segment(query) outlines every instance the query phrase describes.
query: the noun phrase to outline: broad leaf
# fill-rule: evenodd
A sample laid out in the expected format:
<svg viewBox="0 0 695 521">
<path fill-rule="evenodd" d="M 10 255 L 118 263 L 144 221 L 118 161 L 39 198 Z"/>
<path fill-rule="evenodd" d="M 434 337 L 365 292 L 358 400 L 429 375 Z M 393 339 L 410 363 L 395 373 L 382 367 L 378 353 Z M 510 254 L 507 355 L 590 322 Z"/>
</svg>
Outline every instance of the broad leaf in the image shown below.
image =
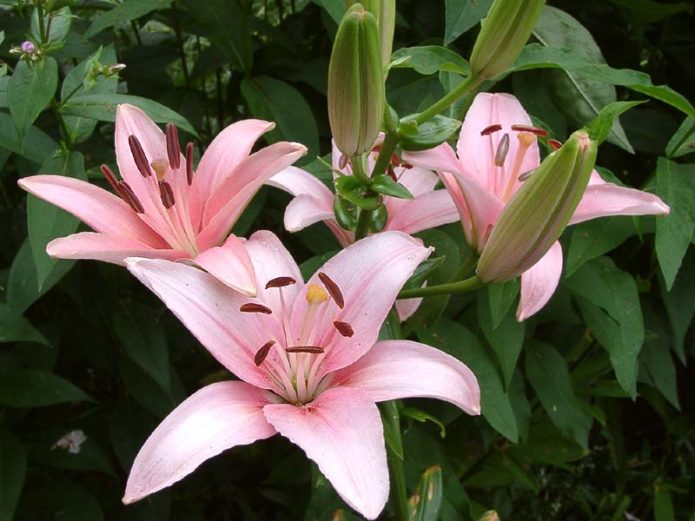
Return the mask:
<svg viewBox="0 0 695 521">
<path fill-rule="evenodd" d="M 485 16 L 493 0 L 446 0 L 445 7 L 445 25 L 444 44 L 448 45 L 470 29 L 479 23 L 481 19 Z"/>
<path fill-rule="evenodd" d="M 107 11 L 105 11 L 93 18 L 90 26 L 85 33 L 85 38 L 90 38 L 105 29 L 113 26 L 119 23 L 128 22 L 139 18 L 153 11 L 169 8 L 173 0 L 124 0 L 124 2 Z"/>
<path fill-rule="evenodd" d="M 7 95 L 10 111 L 20 137 L 20 143 L 27 128 L 35 121 L 38 116 L 48 105 L 56 92 L 58 77 L 58 66 L 56 61 L 50 57 L 43 60 L 30 63 L 24 60 L 18 62 L 9 81 Z"/>
<path fill-rule="evenodd" d="M 30 408 L 47 406 L 62 403 L 84 401 L 94 402 L 86 393 L 64 378 L 55 374 L 36 369 L 21 369 L 4 375 L 0 380 L 0 405 L 12 407 Z"/>
<path fill-rule="evenodd" d="M 31 324 L 27 319 L 20 315 L 3 303 L 0 303 L 0 343 L 13 342 L 33 342 L 46 345 L 50 344 Z"/>
</svg>

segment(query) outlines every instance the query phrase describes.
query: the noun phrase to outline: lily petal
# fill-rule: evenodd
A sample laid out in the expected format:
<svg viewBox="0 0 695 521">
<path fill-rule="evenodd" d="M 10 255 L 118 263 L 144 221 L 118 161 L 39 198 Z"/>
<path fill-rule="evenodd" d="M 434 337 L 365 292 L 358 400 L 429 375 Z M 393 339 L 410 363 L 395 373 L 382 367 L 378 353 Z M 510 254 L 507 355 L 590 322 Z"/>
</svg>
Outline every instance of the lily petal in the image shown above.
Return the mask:
<svg viewBox="0 0 695 521">
<path fill-rule="evenodd" d="M 330 346 L 318 372 L 319 376 L 346 366 L 358 359 L 373 346 L 377 339 L 379 330 L 389 311 L 400 289 L 416 268 L 430 253 L 430 249 L 422 246 L 421 242 L 403 233 L 390 231 L 368 237 L 343 250 L 331 259 L 312 277 L 296 300 L 291 319 L 291 331 L 300 331 L 308 306 L 305 296 L 309 284 L 323 285 L 317 273 L 324 273 L 338 286 L 344 298 L 345 306 L 340 310 L 334 301 L 321 316 L 316 318 L 314 327 L 315 335 L 311 340 L 312 345 Z M 354 332 L 352 337 L 347 338 L 340 335 L 334 326 L 334 320 L 350 323 Z"/>
<path fill-rule="evenodd" d="M 605 183 L 593 183 L 588 186 L 569 224 L 574 224 L 601 217 L 619 215 L 668 215 L 671 209 L 656 195 L 635 189 L 604 182 Z"/>
<path fill-rule="evenodd" d="M 253 265 L 242 241 L 234 235 L 230 235 L 222 246 L 209 248 L 198 255 L 193 262 L 230 287 L 248 296 L 256 296 L 256 280 Z"/>
<path fill-rule="evenodd" d="M 355 363 L 332 375 L 333 381 L 331 385 L 353 387 L 361 389 L 373 400 L 377 402 L 412 397 L 428 397 L 446 401 L 473 415 L 480 415 L 480 390 L 476 377 L 468 367 L 452 356 L 432 347 L 416 342 L 404 340 L 380 341 L 366 354 Z"/>
<path fill-rule="evenodd" d="M 424 151 L 412 152 L 407 151 L 403 153 L 403 160 L 416 166 L 421 168 L 438 172 L 444 172 L 457 173 L 470 176 L 464 168 L 456 153 L 448 143 L 443 143 L 435 147 Z"/>
<path fill-rule="evenodd" d="M 520 300 L 516 314 L 517 320 L 521 322 L 538 312 L 546 305 L 554 293 L 560 280 L 563 262 L 562 249 L 560 243 L 556 241 L 541 259 L 521 276 Z"/>
<path fill-rule="evenodd" d="M 204 153 L 196 170 L 195 183 L 203 200 L 208 199 L 217 189 L 220 185 L 226 181 L 240 163 L 248 157 L 255 143 L 262 135 L 275 127 L 275 123 L 256 119 L 248 119 L 233 123 L 224 129 L 212 142 Z"/>
<path fill-rule="evenodd" d="M 126 258 L 135 256 L 149 258 L 155 258 L 175 260 L 188 257 L 188 252 L 170 249 L 155 249 L 135 240 L 122 237 L 114 237 L 104 233 L 82 232 L 62 238 L 55 239 L 47 244 L 46 251 L 49 256 L 64 259 L 85 259 L 98 260 L 121 265 L 125 265 Z"/>
<path fill-rule="evenodd" d="M 290 166 L 269 179 L 266 184 L 279 188 L 295 196 L 288 206 L 285 213 L 285 228 L 291 232 L 296 232 L 310 225 L 323 220 L 333 220 L 333 194 L 321 181 L 311 174 L 299 168 Z"/>
<path fill-rule="evenodd" d="M 263 411 L 268 421 L 278 432 L 303 449 L 309 458 L 316 462 L 323 473 L 346 503 L 368 519 L 375 519 L 383 509 L 388 497 L 389 483 L 382 423 L 377 407 L 361 390 L 347 388 L 334 388 L 321 393 L 315 401 L 304 406 L 296 406 L 288 404 L 273 404 L 265 406 Z"/>
<path fill-rule="evenodd" d="M 234 446 L 244 445 L 273 436 L 277 432 L 265 419 L 262 407 L 269 402 L 265 392 L 244 382 L 217 382 L 196 392 L 170 413 L 148 438 L 136 457 L 129 476 L 123 502 L 129 504 L 173 484 L 192 472 L 203 462 Z"/>
<path fill-rule="evenodd" d="M 460 219 L 459 213 L 452 197 L 447 190 L 436 190 L 429 193 L 423 194 L 414 199 L 409 200 L 389 198 L 386 203 L 389 215 L 385 229 L 402 231 L 409 234 L 414 234 L 420 231 L 455 222 Z"/>
<path fill-rule="evenodd" d="M 419 307 L 423 300 L 421 297 L 417 298 L 405 299 L 397 300 L 395 304 L 396 309 L 400 322 L 404 322 L 405 321 L 412 316 Z"/>
<path fill-rule="evenodd" d="M 433 191 L 438 181 L 437 175 L 430 170 L 415 166 L 415 167 L 403 170 L 403 171 L 398 177 L 398 182 L 407 188 L 415 198 Z"/>
<path fill-rule="evenodd" d="M 139 218 L 132 208 L 118 197 L 103 189 L 84 181 L 60 175 L 37 175 L 18 180 L 18 185 L 28 192 L 72 214 L 96 231 L 104 233 L 114 237 L 122 237 L 138 241 L 154 248 L 163 248 L 167 246 L 166 242 Z"/>
</svg>

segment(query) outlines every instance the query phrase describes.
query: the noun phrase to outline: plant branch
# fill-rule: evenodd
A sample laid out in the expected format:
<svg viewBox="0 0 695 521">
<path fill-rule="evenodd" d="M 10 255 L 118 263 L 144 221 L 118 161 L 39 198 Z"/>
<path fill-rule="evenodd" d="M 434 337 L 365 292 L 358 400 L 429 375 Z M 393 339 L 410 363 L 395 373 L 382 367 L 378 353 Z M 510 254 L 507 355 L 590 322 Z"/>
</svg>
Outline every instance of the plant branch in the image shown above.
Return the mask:
<svg viewBox="0 0 695 521">
<path fill-rule="evenodd" d="M 471 277 L 461 281 L 426 287 L 409 289 L 401 291 L 398 296 L 399 299 L 433 296 L 433 295 L 456 294 L 472 292 L 484 287 L 485 284 L 476 276 Z"/>
</svg>

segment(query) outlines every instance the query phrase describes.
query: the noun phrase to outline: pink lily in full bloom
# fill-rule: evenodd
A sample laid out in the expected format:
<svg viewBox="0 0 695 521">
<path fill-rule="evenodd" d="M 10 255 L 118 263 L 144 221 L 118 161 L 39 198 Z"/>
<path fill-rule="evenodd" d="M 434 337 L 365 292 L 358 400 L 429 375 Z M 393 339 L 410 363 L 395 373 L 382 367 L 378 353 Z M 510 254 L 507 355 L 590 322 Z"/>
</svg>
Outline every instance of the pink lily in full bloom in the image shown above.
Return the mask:
<svg viewBox="0 0 695 521">
<path fill-rule="evenodd" d="M 21 179 L 18 184 L 25 190 L 73 214 L 95 230 L 52 240 L 47 246 L 47 254 L 66 259 L 94 259 L 119 264 L 125 264 L 125 258 L 134 256 L 189 261 L 206 270 L 236 290 L 253 296 L 256 291 L 253 267 L 240 239 L 228 233 L 259 188 L 272 176 L 306 154 L 306 147 L 298 143 L 280 142 L 250 154 L 252 147 L 260 136 L 274 127 L 274 123 L 252 119 L 239 121 L 229 126 L 213 140 L 194 171 L 192 142 L 181 153 L 176 126 L 168 123 L 165 134 L 140 108 L 125 104 L 118 106 L 115 127 L 115 150 L 121 180 L 104 164 L 101 170 L 115 194 L 86 182 L 65 176 L 39 175 Z"/>
<path fill-rule="evenodd" d="M 446 143 L 427 151 L 406 153 L 403 158 L 413 164 L 436 171 L 451 194 L 458 208 L 465 235 L 470 245 L 481 253 L 498 218 L 507 203 L 525 180 L 541 164 L 537 136 L 548 135 L 543 129 L 534 128 L 530 118 L 516 98 L 508 94 L 481 93 L 477 95 L 462 125 L 456 152 Z M 594 171 L 584 194 L 570 221 L 573 224 L 600 217 L 616 215 L 667 215 L 670 208 L 658 197 L 652 194 L 606 182 Z M 541 259 L 521 276 L 521 295 L 516 317 L 521 321 L 538 312 L 550 299 L 560 280 L 563 260 L 561 246 L 558 240 Z"/>
<path fill-rule="evenodd" d="M 127 268 L 162 300 L 219 362 L 242 380 L 210 384 L 183 401 L 154 431 L 136 457 L 127 482 L 124 503 L 131 503 L 181 480 L 206 460 L 232 447 L 282 434 L 305 451 L 345 501 L 369 520 L 377 517 L 387 501 L 389 484 L 383 428 L 375 402 L 418 396 L 446 400 L 470 414 L 480 414 L 480 391 L 474 374 L 457 359 L 430 346 L 407 340 L 378 341 L 378 332 L 403 284 L 430 251 L 405 234 L 390 231 L 363 239 L 335 255 L 304 285 L 297 265 L 274 234 L 260 230 L 245 243 L 255 269 L 259 291 L 256 298 L 243 297 L 205 272 L 183 264 L 161 260 L 129 258 Z"/>
</svg>

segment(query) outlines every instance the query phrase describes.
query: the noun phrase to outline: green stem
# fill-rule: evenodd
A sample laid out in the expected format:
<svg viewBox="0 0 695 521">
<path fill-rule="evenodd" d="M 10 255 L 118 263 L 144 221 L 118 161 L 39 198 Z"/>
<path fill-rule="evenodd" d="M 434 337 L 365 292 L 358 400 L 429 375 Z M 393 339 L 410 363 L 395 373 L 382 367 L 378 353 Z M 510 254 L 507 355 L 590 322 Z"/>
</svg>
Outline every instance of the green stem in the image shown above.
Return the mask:
<svg viewBox="0 0 695 521">
<path fill-rule="evenodd" d="M 355 240 L 359 240 L 367 236 L 369 231 L 369 226 L 371 214 L 371 210 L 360 209 L 356 226 L 355 231 Z"/>
<path fill-rule="evenodd" d="M 478 260 L 478 256 L 472 253 L 461 266 L 454 276 L 451 280 L 458 280 L 463 279 L 468 276 L 470 272 L 476 265 Z"/>
<path fill-rule="evenodd" d="M 350 163 L 352 168 L 352 172 L 354 176 L 367 184 L 370 184 L 370 179 L 366 172 L 364 164 L 362 155 L 356 155 L 352 157 Z"/>
<path fill-rule="evenodd" d="M 64 119 L 60 111 L 60 105 L 55 98 L 51 102 L 51 108 L 59 124 L 59 130 L 63 141 L 68 149 L 68 150 L 72 149 L 73 143 L 68 129 Z"/>
<path fill-rule="evenodd" d="M 372 177 L 385 173 L 393 153 L 399 140 L 397 132 L 393 131 L 390 131 L 386 133 L 379 156 L 372 172 Z"/>
<path fill-rule="evenodd" d="M 46 44 L 46 33 L 44 21 L 44 10 L 42 4 L 37 5 L 37 15 L 39 26 L 39 33 L 42 43 Z"/>
<path fill-rule="evenodd" d="M 476 275 L 464 280 L 456 282 L 427 287 L 410 289 L 401 291 L 397 298 L 401 299 L 432 296 L 434 295 L 455 294 L 472 292 L 484 287 L 484 284 Z"/>
<path fill-rule="evenodd" d="M 469 76 L 467 79 L 453 90 L 439 100 L 423 111 L 415 117 L 415 121 L 418 125 L 427 121 L 447 108 L 470 91 L 474 90 L 480 83 L 479 79 Z"/>
<path fill-rule="evenodd" d="M 402 437 L 400 427 L 400 419 L 398 409 L 397 401 L 390 401 L 382 404 L 381 406 L 385 419 L 388 424 L 385 428 L 389 428 L 389 433 L 391 437 L 391 443 L 387 443 L 387 451 L 388 465 L 391 478 L 391 501 L 395 512 L 395 516 L 398 521 L 408 521 L 409 517 L 408 498 L 404 468 L 404 461 L 402 451 Z M 397 446 L 402 453 L 397 453 L 395 449 Z"/>
<path fill-rule="evenodd" d="M 135 21 L 134 20 L 130 22 L 131 27 L 133 30 L 138 46 L 142 46 L 142 40 L 139 31 L 138 27 Z"/>
</svg>

